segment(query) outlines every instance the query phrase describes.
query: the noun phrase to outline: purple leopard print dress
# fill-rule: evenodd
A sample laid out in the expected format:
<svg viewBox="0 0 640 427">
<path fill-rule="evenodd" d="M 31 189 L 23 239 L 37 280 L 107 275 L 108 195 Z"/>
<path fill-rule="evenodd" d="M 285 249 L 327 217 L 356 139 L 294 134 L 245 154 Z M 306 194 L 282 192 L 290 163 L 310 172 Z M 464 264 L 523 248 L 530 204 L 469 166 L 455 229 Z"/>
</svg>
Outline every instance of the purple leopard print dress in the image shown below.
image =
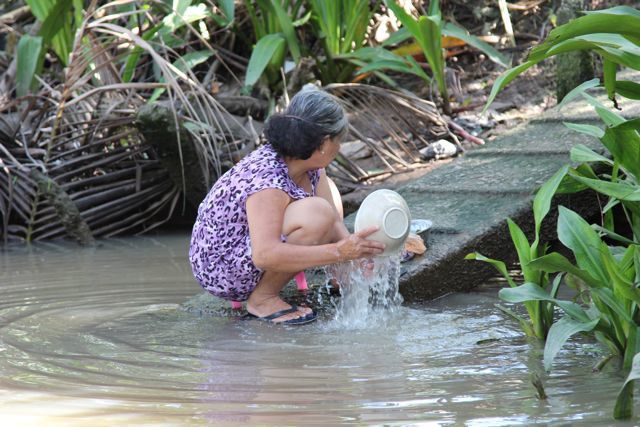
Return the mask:
<svg viewBox="0 0 640 427">
<path fill-rule="evenodd" d="M 289 177 L 287 165 L 269 143 L 252 152 L 219 178 L 199 207 L 196 221 L 193 228 L 189 256 L 194 276 L 204 289 L 216 296 L 227 300 L 242 301 L 246 300 L 261 278 L 262 272 L 252 262 L 248 221 L 246 213 L 246 201 L 249 196 L 264 189 L 280 189 L 296 200 L 315 195 L 320 175 L 320 170 L 309 171 L 309 176 L 312 187 L 312 195 L 300 187 Z"/>
</svg>

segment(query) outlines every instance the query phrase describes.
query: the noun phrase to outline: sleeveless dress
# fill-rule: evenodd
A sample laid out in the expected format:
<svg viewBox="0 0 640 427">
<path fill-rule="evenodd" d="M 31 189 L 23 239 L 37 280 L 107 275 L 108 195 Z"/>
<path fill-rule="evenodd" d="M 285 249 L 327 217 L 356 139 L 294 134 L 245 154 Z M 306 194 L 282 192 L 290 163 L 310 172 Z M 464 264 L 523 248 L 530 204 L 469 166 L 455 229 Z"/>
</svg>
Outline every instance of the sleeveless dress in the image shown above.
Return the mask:
<svg viewBox="0 0 640 427">
<path fill-rule="evenodd" d="M 249 196 L 264 189 L 278 189 L 287 193 L 294 201 L 315 195 L 320 175 L 320 170 L 308 171 L 313 193 L 309 193 L 295 183 L 288 174 L 288 168 L 283 158 L 279 156 L 270 144 L 265 144 L 248 155 L 218 179 L 204 200 L 199 206 L 197 218 L 193 228 L 189 256 L 194 276 L 203 288 L 214 295 L 227 300 L 242 301 L 247 299 L 261 278 L 263 271 L 254 265 L 251 256 L 251 246 L 246 208 L 246 201 Z"/>
</svg>

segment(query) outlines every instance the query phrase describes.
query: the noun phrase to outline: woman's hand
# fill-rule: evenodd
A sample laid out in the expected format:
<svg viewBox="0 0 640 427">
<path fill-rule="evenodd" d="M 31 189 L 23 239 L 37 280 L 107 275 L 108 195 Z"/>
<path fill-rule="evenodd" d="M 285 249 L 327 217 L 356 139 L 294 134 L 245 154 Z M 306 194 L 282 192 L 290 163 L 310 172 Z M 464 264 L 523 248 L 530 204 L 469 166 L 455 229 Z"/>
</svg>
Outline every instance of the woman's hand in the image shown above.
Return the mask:
<svg viewBox="0 0 640 427">
<path fill-rule="evenodd" d="M 372 240 L 365 240 L 368 236 L 379 230 L 379 227 L 374 226 L 359 231 L 341 240 L 336 243 L 339 259 L 339 261 L 345 261 L 368 257 L 381 254 L 386 246 L 383 243 Z"/>
</svg>

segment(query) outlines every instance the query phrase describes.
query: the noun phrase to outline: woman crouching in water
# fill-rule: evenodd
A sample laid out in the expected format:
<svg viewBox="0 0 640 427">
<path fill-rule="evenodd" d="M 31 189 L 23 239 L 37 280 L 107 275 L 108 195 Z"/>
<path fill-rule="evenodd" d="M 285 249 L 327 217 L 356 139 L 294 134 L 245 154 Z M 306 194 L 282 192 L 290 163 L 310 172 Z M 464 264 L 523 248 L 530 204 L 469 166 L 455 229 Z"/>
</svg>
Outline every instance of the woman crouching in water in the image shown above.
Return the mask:
<svg viewBox="0 0 640 427">
<path fill-rule="evenodd" d="M 284 113 L 273 115 L 266 124 L 264 133 L 268 143 L 255 150 L 219 178 L 200 206 L 193 230 L 189 256 L 195 277 L 205 290 L 220 298 L 236 301 L 247 301 L 246 309 L 252 315 L 274 323 L 303 324 L 316 320 L 316 313 L 309 308 L 292 306 L 280 298 L 280 291 L 299 272 L 305 269 L 374 256 L 382 253 L 385 244 L 364 239 L 378 229 L 374 227 L 350 235 L 344 224 L 342 205 L 336 186 L 326 175 L 324 170 L 337 155 L 342 139 L 348 131 L 348 123 L 344 110 L 334 97 L 310 85 L 306 85 L 292 100 Z"/>
</svg>

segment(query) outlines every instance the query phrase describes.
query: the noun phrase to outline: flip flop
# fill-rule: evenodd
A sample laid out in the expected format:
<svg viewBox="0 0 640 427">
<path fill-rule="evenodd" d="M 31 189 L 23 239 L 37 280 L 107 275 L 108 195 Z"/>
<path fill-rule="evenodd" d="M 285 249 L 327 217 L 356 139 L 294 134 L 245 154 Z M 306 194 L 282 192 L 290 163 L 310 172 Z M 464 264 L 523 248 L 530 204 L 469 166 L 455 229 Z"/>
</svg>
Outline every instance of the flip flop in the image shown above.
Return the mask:
<svg viewBox="0 0 640 427">
<path fill-rule="evenodd" d="M 269 315 L 261 317 L 249 313 L 248 312 L 244 319 L 254 319 L 268 322 L 274 324 L 297 325 L 301 325 L 313 322 L 313 321 L 317 320 L 317 313 L 313 311 L 305 316 L 280 322 L 274 322 L 274 320 L 284 315 L 298 311 L 298 307 L 296 305 L 292 305 L 291 308 L 278 311 Z"/>
</svg>

